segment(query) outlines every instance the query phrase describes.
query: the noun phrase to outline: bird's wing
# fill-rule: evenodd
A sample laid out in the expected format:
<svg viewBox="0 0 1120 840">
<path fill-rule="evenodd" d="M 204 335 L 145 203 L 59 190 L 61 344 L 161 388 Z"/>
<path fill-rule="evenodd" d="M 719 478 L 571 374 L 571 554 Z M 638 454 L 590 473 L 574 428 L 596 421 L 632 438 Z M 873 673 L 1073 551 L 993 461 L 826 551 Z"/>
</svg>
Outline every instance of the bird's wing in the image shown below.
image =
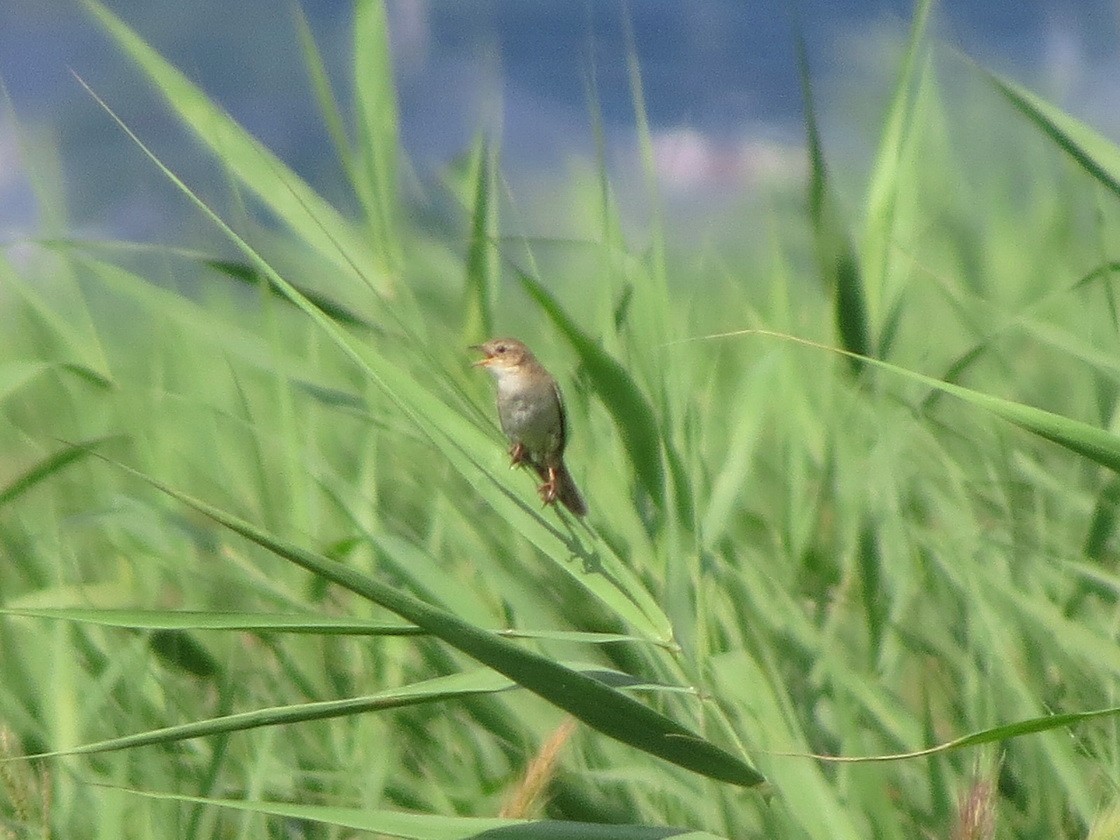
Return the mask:
<svg viewBox="0 0 1120 840">
<path fill-rule="evenodd" d="M 561 455 L 565 448 L 567 437 L 567 429 L 566 412 L 562 395 L 560 390 L 555 380 L 551 383 L 555 394 L 558 410 L 560 430 L 559 439 L 559 449 Z"/>
</svg>

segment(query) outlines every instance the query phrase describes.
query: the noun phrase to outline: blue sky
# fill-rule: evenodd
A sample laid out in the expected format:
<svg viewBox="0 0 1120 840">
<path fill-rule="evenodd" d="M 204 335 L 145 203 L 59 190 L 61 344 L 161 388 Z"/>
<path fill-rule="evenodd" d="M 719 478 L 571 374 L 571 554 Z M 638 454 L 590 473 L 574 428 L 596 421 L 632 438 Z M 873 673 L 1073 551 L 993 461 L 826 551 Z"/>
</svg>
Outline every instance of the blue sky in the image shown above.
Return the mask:
<svg viewBox="0 0 1120 840">
<path fill-rule="evenodd" d="M 539 0 L 389 0 L 403 141 L 420 172 L 436 170 L 484 130 L 500 138 L 504 164 L 511 173 L 554 171 L 593 150 L 587 93 L 593 76 L 615 164 L 624 167 L 634 132 L 627 72 L 628 28 L 642 69 L 645 97 L 663 176 L 671 188 L 687 192 L 731 185 L 749 187 L 751 180 L 796 165 L 800 141 L 800 109 L 790 16 L 777 5 L 744 0 L 543 2 Z M 57 151 L 75 224 L 95 231 L 149 238 L 180 202 L 146 177 L 138 153 L 74 80 L 71 70 L 81 75 L 156 149 L 178 159 L 188 178 L 202 163 L 183 133 L 78 4 L 51 0 L 4 0 L 0 5 L 0 76 L 11 102 L 0 108 L 0 233 L 6 238 L 35 224 L 16 127 L 33 146 Z M 308 179 L 330 193 L 338 178 L 299 58 L 291 5 L 231 3 L 214 0 L 109 0 L 105 3 Z M 1037 88 L 1114 136 L 1120 128 L 1117 3 L 1096 0 L 996 2 L 948 0 L 935 7 L 935 30 L 946 49 L 956 48 Z M 890 85 L 889 46 L 904 36 L 913 4 L 899 0 L 801 0 L 800 18 L 827 116 L 830 95 L 858 97 L 862 85 Z M 349 3 L 302 2 L 338 84 L 345 86 L 349 56 Z"/>
</svg>

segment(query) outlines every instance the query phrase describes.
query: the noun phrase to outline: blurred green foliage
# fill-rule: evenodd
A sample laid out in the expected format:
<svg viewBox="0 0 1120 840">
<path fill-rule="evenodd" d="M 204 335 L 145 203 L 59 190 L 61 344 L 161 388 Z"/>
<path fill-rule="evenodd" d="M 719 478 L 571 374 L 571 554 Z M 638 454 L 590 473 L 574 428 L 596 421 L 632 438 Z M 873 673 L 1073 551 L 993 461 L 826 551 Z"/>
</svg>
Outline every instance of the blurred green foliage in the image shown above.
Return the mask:
<svg viewBox="0 0 1120 840">
<path fill-rule="evenodd" d="M 230 245 L 225 254 L 76 241 L 54 228 L 27 254 L 0 257 L 0 824 L 14 837 L 348 837 L 355 829 L 401 837 L 1110 837 L 1119 746 L 1114 717 L 1040 719 L 1116 706 L 1117 648 L 1117 322 L 1114 292 L 1120 150 L 1050 104 L 930 46 L 922 5 L 900 62 L 862 198 L 833 173 L 808 104 L 811 161 L 805 185 L 762 198 L 768 230 L 696 246 L 666 230 L 635 65 L 631 71 L 652 210 L 644 248 L 629 248 L 604 160 L 554 203 L 555 229 L 533 238 L 503 191 L 498 150 L 482 140 L 448 171 L 444 188 L 462 212 L 457 233 L 416 224 L 400 191 L 401 161 L 382 6 L 359 0 L 354 24 L 354 102 L 339 106 L 307 30 L 300 46 L 357 213 L 337 211 L 104 8 L 89 7 L 229 180 L 228 196 L 203 200 L 156 162 Z M 466 346 L 492 330 L 521 336 L 561 379 L 573 431 L 569 462 L 592 507 L 586 526 L 537 503 L 530 475 L 509 471 L 486 380 L 470 369 Z M 904 753 L 990 729 L 979 745 L 887 763 L 830 763 L 805 756 Z M 86 751 L 30 761 L 18 756 L 85 747 Z M 106 457 L 174 490 L 168 496 Z M 562 707 L 590 725 L 567 730 Z M 820 344 L 866 353 L 861 364 Z M 47 172 L 40 200 L 58 204 Z"/>
</svg>

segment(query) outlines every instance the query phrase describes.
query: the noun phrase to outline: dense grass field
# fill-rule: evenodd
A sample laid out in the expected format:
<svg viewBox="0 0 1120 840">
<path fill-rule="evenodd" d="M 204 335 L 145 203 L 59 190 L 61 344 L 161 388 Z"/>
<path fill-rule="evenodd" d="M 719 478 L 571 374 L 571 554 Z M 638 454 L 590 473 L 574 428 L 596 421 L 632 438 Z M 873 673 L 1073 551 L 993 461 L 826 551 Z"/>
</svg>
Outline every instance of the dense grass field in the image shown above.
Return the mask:
<svg viewBox="0 0 1120 840">
<path fill-rule="evenodd" d="M 384 14 L 375 0 L 357 0 L 351 102 L 340 106 L 306 29 L 293 35 L 353 196 L 346 211 L 330 205 L 108 11 L 88 7 L 225 177 L 225 193 L 200 196 L 136 138 L 136 170 L 160 168 L 226 243 L 213 251 L 76 240 L 47 187 L 42 239 L 0 252 L 0 837 L 109 838 L 882 838 L 1120 838 L 1119 705 L 1120 318 L 1112 282 L 1120 269 L 1120 149 L 1051 104 L 948 51 L 929 38 L 925 3 L 884 87 L 867 170 L 834 172 L 815 126 L 822 93 L 806 89 L 807 174 L 797 194 L 763 198 L 766 228 L 693 246 L 670 234 L 657 192 L 636 64 L 633 91 L 649 185 L 649 223 L 638 239 L 625 235 L 605 166 L 569 194 L 571 238 L 528 236 L 505 192 L 499 152 L 481 141 L 447 170 L 443 188 L 459 219 L 447 230 L 419 224 L 405 195 Z M 568 462 L 592 509 L 585 521 L 539 504 L 531 474 L 509 469 L 489 382 L 466 347 L 497 333 L 524 337 L 562 383 L 572 432 Z"/>
</svg>

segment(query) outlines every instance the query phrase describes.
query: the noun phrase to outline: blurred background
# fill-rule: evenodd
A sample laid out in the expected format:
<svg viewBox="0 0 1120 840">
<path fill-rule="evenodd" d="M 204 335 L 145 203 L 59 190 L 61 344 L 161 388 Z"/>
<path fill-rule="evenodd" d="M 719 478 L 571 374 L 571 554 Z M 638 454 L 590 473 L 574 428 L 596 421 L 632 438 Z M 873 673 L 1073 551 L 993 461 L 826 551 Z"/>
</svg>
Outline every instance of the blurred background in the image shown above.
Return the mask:
<svg viewBox="0 0 1120 840">
<path fill-rule="evenodd" d="M 624 212 L 643 213 L 628 57 L 637 54 L 661 185 L 670 211 L 693 221 L 773 183 L 803 182 L 803 133 L 794 41 L 797 27 L 805 34 L 830 164 L 857 169 L 872 151 L 913 6 L 906 0 L 804 0 L 797 19 L 770 4 L 729 0 L 557 3 L 504 0 L 462 3 L 449 0 L 388 0 L 403 143 L 412 168 L 405 187 L 420 204 L 431 199 L 424 185 L 481 133 L 500 143 L 503 171 L 512 193 L 531 203 L 596 154 L 593 113 L 601 112 L 605 158 Z M 60 177 L 71 229 L 85 235 L 181 243 L 182 224 L 195 224 L 195 213 L 154 168 L 138 164 L 140 153 L 73 77 L 77 73 L 190 184 L 216 177 L 182 131 L 80 4 L 53 0 L 5 0 L 0 5 L 0 76 L 6 100 L 0 110 L 0 236 L 9 243 L 41 229 L 21 145 Z M 346 192 L 298 53 L 296 4 L 241 4 L 210 0 L 109 0 L 108 6 L 330 200 L 346 202 Z M 1017 3 L 946 0 L 935 7 L 936 31 L 950 56 L 957 50 L 1025 83 L 1110 136 L 1120 135 L 1118 4 L 1109 0 L 1033 0 Z M 304 0 L 299 5 L 323 51 L 333 80 L 346 102 L 350 9 L 347 3 Z"/>
<path fill-rule="evenodd" d="M 674 687 L 652 703 L 755 756 L 779 795 L 747 799 L 583 730 L 575 735 L 546 813 L 563 820 L 702 827 L 726 836 L 826 840 L 1005 837 L 1119 839 L 1120 816 L 1116 718 L 1065 728 L 913 762 L 819 767 L 788 752 L 884 755 L 1059 713 L 1116 707 L 1120 594 L 1120 262 L 1120 153 L 1066 114 L 1120 139 L 1120 8 L 1102 0 L 1004 3 L 944 0 L 910 49 L 912 3 L 799 0 L 797 19 L 769 4 L 721 0 L 569 3 L 385 0 L 396 79 L 390 80 L 375 3 L 105 0 L 128 28 L 112 41 L 80 2 L 0 0 L 0 600 L 3 607 L 125 609 L 115 628 L 0 613 L 0 754 L 93 742 L 243 711 L 304 704 L 471 672 L 475 664 L 433 639 L 272 633 L 267 618 L 250 632 L 217 632 L 194 612 L 385 617 L 385 611 L 218 529 L 88 454 L 87 444 L 292 543 L 330 555 L 484 628 L 526 628 L 554 662 L 591 662 Z M 26 836 L 127 837 L 323 836 L 154 798 L 122 802 L 120 787 L 201 795 L 260 792 L 277 801 L 360 805 L 436 815 L 495 815 L 561 721 L 536 698 L 513 694 L 314 722 L 181 749 L 134 750 L 29 777 L 15 796 L 0 783 L 0 836 L 7 800 L 40 801 Z M 561 381 L 572 429 L 570 463 L 592 506 L 585 544 L 538 510 L 531 476 L 510 472 L 492 395 L 465 346 L 498 333 L 525 336 Z M 182 126 L 170 109 L 215 118 L 171 73 L 130 64 L 150 44 L 327 199 L 305 190 L 233 132 Z M 322 303 L 268 293 L 260 269 L 143 153 L 90 90 L 282 278 Z M 305 66 L 307 31 L 318 45 L 356 152 L 337 155 Z M 808 172 L 796 35 L 803 33 L 829 176 Z M 685 341 L 753 327 L 878 357 L 890 373 L 768 335 Z M 1000 834 L 963 833 L 970 802 L 999 799 Z M 635 628 L 636 641 L 590 647 L 567 633 Z M 965 386 L 975 402 L 939 398 L 911 372 Z M 354 60 L 353 6 L 362 8 L 364 60 Z M 378 101 L 392 80 L 400 119 Z"/>
</svg>

